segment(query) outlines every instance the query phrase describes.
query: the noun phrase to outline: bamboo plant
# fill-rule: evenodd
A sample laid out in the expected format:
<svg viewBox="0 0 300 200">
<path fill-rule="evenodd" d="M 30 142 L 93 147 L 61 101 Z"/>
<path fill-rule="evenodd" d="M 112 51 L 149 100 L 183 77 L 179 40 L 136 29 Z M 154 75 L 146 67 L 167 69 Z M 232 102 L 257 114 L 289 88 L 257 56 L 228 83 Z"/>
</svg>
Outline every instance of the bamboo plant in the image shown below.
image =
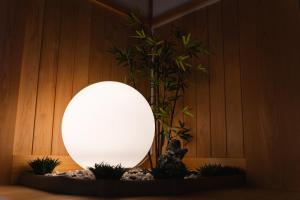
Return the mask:
<svg viewBox="0 0 300 200">
<path fill-rule="evenodd" d="M 186 33 L 177 28 L 171 31 L 170 36 L 163 38 L 155 34 L 149 25 L 144 23 L 133 14 L 128 15 L 128 24 L 131 29 L 133 34 L 129 36 L 133 41 L 125 48 L 113 47 L 111 51 L 120 66 L 128 68 L 129 74 L 126 81 L 134 87 L 137 87 L 137 80 L 142 78 L 150 82 L 151 90 L 151 95 L 149 102 L 152 108 L 155 118 L 156 125 L 155 136 L 155 154 L 156 164 L 158 159 L 163 152 L 163 147 L 166 142 L 176 138 L 188 143 L 192 140 L 191 129 L 181 120 L 176 121 L 175 117 L 180 111 L 185 116 L 192 117 L 191 109 L 188 105 L 178 108 L 178 101 L 182 98 L 187 87 L 187 79 L 194 67 L 203 73 L 207 73 L 207 67 L 195 62 L 200 56 L 204 56 L 209 53 L 200 42 L 192 38 L 190 33 Z"/>
</svg>

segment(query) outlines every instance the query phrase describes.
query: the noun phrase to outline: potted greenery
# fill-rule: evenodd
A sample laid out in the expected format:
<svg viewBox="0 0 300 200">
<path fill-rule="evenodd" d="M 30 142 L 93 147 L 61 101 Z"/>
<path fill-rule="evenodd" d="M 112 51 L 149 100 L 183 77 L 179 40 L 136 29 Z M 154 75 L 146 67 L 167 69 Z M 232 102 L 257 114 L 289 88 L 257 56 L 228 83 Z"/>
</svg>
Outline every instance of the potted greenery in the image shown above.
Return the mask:
<svg viewBox="0 0 300 200">
<path fill-rule="evenodd" d="M 157 163 L 163 152 L 164 144 L 169 142 L 174 139 L 180 139 L 186 143 L 191 141 L 192 137 L 190 128 L 182 121 L 175 122 L 175 113 L 178 106 L 178 102 L 184 95 L 184 91 L 188 86 L 187 79 L 193 69 L 197 69 L 204 74 L 207 73 L 207 68 L 200 63 L 194 64 L 200 56 L 205 56 L 209 53 L 200 42 L 192 38 L 190 33 L 186 33 L 177 28 L 172 31 L 170 37 L 166 39 L 154 34 L 150 26 L 144 23 L 133 14 L 130 14 L 128 18 L 129 26 L 134 34 L 130 36 L 134 41 L 131 45 L 125 48 L 114 47 L 111 51 L 120 65 L 128 68 L 129 74 L 128 83 L 135 87 L 137 80 L 142 77 L 150 82 L 151 88 L 151 95 L 149 102 L 152 107 L 153 112 L 155 116 L 156 127 L 155 140 L 155 163 Z M 184 105 L 179 110 L 187 117 L 193 116 L 188 105 Z M 151 156 L 148 154 L 150 162 L 152 168 Z"/>
</svg>

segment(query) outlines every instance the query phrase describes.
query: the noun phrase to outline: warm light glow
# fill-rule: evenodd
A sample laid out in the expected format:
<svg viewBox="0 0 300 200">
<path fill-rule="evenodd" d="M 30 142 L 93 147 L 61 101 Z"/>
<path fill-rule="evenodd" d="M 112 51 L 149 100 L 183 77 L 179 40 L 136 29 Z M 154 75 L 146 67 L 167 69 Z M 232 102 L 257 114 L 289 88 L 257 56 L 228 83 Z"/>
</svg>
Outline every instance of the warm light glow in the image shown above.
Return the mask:
<svg viewBox="0 0 300 200">
<path fill-rule="evenodd" d="M 65 146 L 70 155 L 78 164 L 84 168 L 92 166 L 96 163 L 103 162 L 113 165 L 121 164 L 124 167 L 134 167 L 145 157 L 151 146 L 153 141 L 155 128 L 154 117 L 150 106 L 144 97 L 135 89 L 123 83 L 109 81 L 105 81 L 90 85 L 76 94 L 67 107 L 64 114 L 62 122 L 62 135 Z"/>
</svg>

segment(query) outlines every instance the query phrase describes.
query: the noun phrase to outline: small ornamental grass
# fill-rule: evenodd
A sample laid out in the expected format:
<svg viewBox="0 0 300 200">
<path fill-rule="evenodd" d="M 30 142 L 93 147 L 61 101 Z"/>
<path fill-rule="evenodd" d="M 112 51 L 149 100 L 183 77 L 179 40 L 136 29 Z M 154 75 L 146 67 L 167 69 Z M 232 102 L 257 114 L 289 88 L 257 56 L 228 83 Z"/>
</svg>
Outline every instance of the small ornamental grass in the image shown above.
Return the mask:
<svg viewBox="0 0 300 200">
<path fill-rule="evenodd" d="M 215 176 L 224 176 L 239 175 L 243 175 L 245 174 L 244 170 L 236 167 L 227 166 L 223 166 L 220 164 L 208 164 L 198 168 L 197 171 L 198 175 L 206 177 Z"/>
<path fill-rule="evenodd" d="M 114 180 L 120 180 L 125 171 L 125 167 L 124 169 L 120 164 L 115 166 L 110 165 L 102 162 L 103 163 L 97 164 L 97 163 L 93 166 L 95 167 L 89 167 L 88 169 L 95 175 L 96 179 Z"/>
<path fill-rule="evenodd" d="M 29 165 L 32 169 L 35 174 L 39 175 L 43 175 L 48 173 L 52 173 L 55 168 L 62 163 L 57 159 L 55 159 L 47 157 L 42 157 L 44 158 L 39 158 L 32 160 L 28 162 Z"/>
</svg>

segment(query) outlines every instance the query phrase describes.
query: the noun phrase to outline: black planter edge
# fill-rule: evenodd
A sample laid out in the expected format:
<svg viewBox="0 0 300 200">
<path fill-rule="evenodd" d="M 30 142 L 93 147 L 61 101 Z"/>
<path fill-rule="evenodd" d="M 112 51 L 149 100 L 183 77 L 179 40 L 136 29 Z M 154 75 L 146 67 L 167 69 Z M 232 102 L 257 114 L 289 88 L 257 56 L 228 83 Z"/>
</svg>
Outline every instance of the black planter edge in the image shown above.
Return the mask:
<svg viewBox="0 0 300 200">
<path fill-rule="evenodd" d="M 195 179 L 169 180 L 137 181 L 104 180 L 81 180 L 64 177 L 56 177 L 37 175 L 27 172 L 23 172 L 17 180 L 17 184 L 51 193 L 73 195 L 88 196 L 109 197 L 120 196 L 124 197 L 131 196 L 146 196 L 169 195 L 176 195 L 215 189 L 220 189 L 244 186 L 246 182 L 246 176 L 244 175 L 223 176 L 207 177 L 203 177 Z"/>
</svg>

